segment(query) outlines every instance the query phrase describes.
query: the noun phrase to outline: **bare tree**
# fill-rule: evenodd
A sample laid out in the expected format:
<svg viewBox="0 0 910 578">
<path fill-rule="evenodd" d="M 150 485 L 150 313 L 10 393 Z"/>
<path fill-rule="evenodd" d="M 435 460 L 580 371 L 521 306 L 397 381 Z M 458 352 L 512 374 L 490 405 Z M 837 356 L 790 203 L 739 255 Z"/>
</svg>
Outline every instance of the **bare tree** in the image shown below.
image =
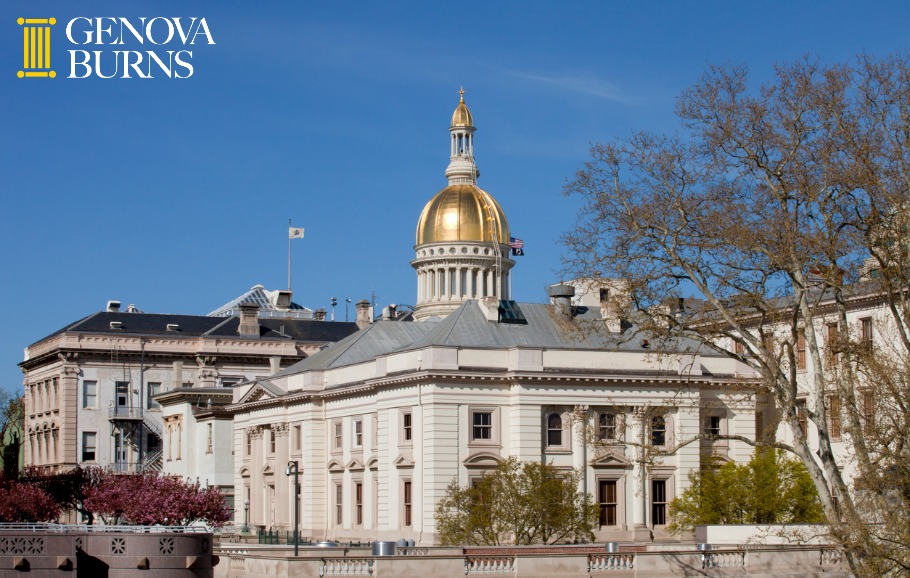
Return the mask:
<svg viewBox="0 0 910 578">
<path fill-rule="evenodd" d="M 623 278 L 628 284 L 627 300 L 640 329 L 665 338 L 688 336 L 741 362 L 761 378 L 760 393 L 768 402 L 767 430 L 746 443 L 764 443 L 796 454 L 810 473 L 835 538 L 841 542 L 851 569 L 859 575 L 904 574 L 910 570 L 910 540 L 907 535 L 908 492 L 902 491 L 908 429 L 896 414 L 890 427 L 876 427 L 869 408 L 909 408 L 907 361 L 910 350 L 907 249 L 908 193 L 910 189 L 910 61 L 906 55 L 877 60 L 864 54 L 853 64 L 822 65 L 810 59 L 777 66 L 772 81 L 752 90 L 743 66 L 714 66 L 678 98 L 679 134 L 668 136 L 639 132 L 622 142 L 592 147 L 591 158 L 564 190 L 584 200 L 576 228 L 565 236 L 567 274 L 584 278 Z M 848 322 L 848 313 L 873 299 L 881 303 L 882 322 L 895 333 L 887 356 L 870 349 L 868 335 Z M 837 462 L 834 446 L 839 435 L 848 455 Z M 900 513 L 901 523 L 888 520 L 885 510 Z M 856 474 L 852 481 L 842 473 L 842 465 Z M 773 436 L 780 423 L 789 435 Z"/>
</svg>

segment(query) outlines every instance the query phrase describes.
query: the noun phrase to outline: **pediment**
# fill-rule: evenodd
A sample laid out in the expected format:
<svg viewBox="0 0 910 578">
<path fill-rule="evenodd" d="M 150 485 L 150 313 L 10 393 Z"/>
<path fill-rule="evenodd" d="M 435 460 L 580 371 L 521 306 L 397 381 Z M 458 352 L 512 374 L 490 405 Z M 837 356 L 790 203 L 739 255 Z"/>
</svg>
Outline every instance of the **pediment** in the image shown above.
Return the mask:
<svg viewBox="0 0 910 578">
<path fill-rule="evenodd" d="M 237 403 L 247 403 L 264 400 L 273 399 L 277 397 L 274 393 L 271 392 L 258 382 L 246 392 Z"/>
<path fill-rule="evenodd" d="M 591 460 L 590 465 L 595 468 L 627 468 L 632 467 L 632 463 L 619 451 L 608 451 L 602 455 Z"/>
<path fill-rule="evenodd" d="M 373 457 L 367 462 L 366 467 L 371 470 L 375 470 L 378 469 L 379 461 L 376 457 Z"/>
<path fill-rule="evenodd" d="M 333 472 L 343 472 L 344 468 L 342 464 L 337 460 L 332 459 L 327 466 L 328 471 Z"/>
<path fill-rule="evenodd" d="M 394 465 L 399 468 L 414 468 L 414 461 L 403 455 L 399 455 L 394 462 Z"/>
<path fill-rule="evenodd" d="M 463 461 L 463 465 L 468 468 L 480 468 L 487 469 L 496 468 L 502 462 L 502 458 L 497 454 L 490 452 L 481 452 L 470 456 Z"/>
<path fill-rule="evenodd" d="M 362 462 L 356 459 L 351 459 L 347 465 L 347 469 L 351 471 L 363 471 L 365 468 Z"/>
<path fill-rule="evenodd" d="M 270 464 L 266 464 L 262 469 L 261 471 L 262 475 L 272 475 L 274 474 L 274 470 L 272 468 Z"/>
<path fill-rule="evenodd" d="M 250 476 L 250 472 L 248 468 L 243 466 L 239 472 L 240 477 L 248 477 Z"/>
</svg>

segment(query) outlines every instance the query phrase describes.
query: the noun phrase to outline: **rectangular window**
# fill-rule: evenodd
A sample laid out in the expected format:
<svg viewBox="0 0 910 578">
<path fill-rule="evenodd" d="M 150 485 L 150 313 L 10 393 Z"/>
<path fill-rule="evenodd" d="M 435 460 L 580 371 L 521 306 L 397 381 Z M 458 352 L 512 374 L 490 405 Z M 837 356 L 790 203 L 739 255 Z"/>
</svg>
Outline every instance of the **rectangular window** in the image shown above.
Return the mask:
<svg viewBox="0 0 910 578">
<path fill-rule="evenodd" d="M 302 450 L 302 427 L 299 425 L 295 425 L 293 428 L 293 449 L 298 452 Z"/>
<path fill-rule="evenodd" d="M 343 427 L 341 421 L 336 421 L 338 422 L 333 422 L 333 440 L 334 438 L 333 447 L 336 450 L 341 450 L 343 442 Z"/>
<path fill-rule="evenodd" d="M 755 413 L 755 431 L 756 441 L 764 441 L 764 427 L 763 412 L 759 411 Z"/>
<path fill-rule="evenodd" d="M 616 430 L 616 413 L 600 413 L 598 416 L 598 438 L 601 440 L 607 440 L 609 441 L 617 439 Z"/>
<path fill-rule="evenodd" d="M 270 429 L 269 432 L 269 453 L 274 454 L 276 450 L 276 436 L 275 431 Z"/>
<path fill-rule="evenodd" d="M 160 382 L 149 382 L 147 385 L 147 401 L 146 405 L 147 409 L 160 409 L 161 407 L 157 401 L 152 398 L 158 394 L 162 391 Z"/>
<path fill-rule="evenodd" d="M 547 447 L 552 448 L 557 447 L 562 447 L 563 443 L 563 420 L 561 415 L 557 413 L 552 413 L 547 416 L 546 423 L 546 430 Z"/>
<path fill-rule="evenodd" d="M 492 411 L 474 411 L 472 414 L 472 441 L 487 441 L 492 440 L 493 420 L 493 415 Z"/>
<path fill-rule="evenodd" d="M 403 486 L 403 504 L 404 526 L 409 528 L 412 524 L 412 481 L 404 481 Z"/>
<path fill-rule="evenodd" d="M 252 436 L 250 433 L 246 433 L 245 455 L 247 456 L 251 456 L 252 452 Z"/>
<path fill-rule="evenodd" d="M 117 408 L 127 408 L 129 404 L 129 383 L 124 381 L 117 381 L 115 384 L 115 404 Z"/>
<path fill-rule="evenodd" d="M 874 427 L 875 405 L 872 391 L 867 390 L 862 392 L 862 407 L 864 422 L 864 431 L 868 434 L 872 432 Z"/>
<path fill-rule="evenodd" d="M 97 381 L 83 381 L 83 408 L 97 408 Z"/>
<path fill-rule="evenodd" d="M 363 443 L 363 423 L 362 419 L 356 419 L 353 423 L 354 447 L 362 447 Z"/>
<path fill-rule="evenodd" d="M 208 422 L 207 427 L 207 448 L 206 453 L 213 453 L 213 424 Z"/>
<path fill-rule="evenodd" d="M 705 417 L 704 426 L 704 434 L 710 436 L 719 436 L 721 432 L 721 417 L 716 415 L 714 415 Z"/>
<path fill-rule="evenodd" d="M 841 436 L 842 425 L 841 418 L 841 400 L 836 396 L 829 396 L 828 400 L 829 426 L 829 434 L 832 439 L 839 439 Z"/>
<path fill-rule="evenodd" d="M 335 483 L 334 487 L 335 491 L 335 524 L 339 526 L 342 525 L 343 515 L 343 487 L 341 483 Z"/>
<path fill-rule="evenodd" d="M 82 462 L 91 462 L 96 460 L 96 432 L 83 432 L 82 437 Z"/>
<path fill-rule="evenodd" d="M 799 333 L 797 339 L 796 355 L 797 361 L 797 369 L 806 369 L 807 364 L 806 351 L 806 344 L 805 337 L 803 333 Z"/>
<path fill-rule="evenodd" d="M 872 351 L 873 335 L 872 318 L 864 318 L 860 320 L 861 324 L 861 343 L 863 348 L 867 351 Z"/>
<path fill-rule="evenodd" d="M 651 485 L 652 491 L 651 501 L 652 503 L 652 524 L 655 526 L 666 524 L 667 503 L 666 484 L 666 480 L 653 480 Z"/>
<path fill-rule="evenodd" d="M 617 526 L 617 480 L 599 480 L 598 485 L 599 521 L 600 526 Z"/>
<path fill-rule="evenodd" d="M 412 415 L 410 412 L 402 414 L 402 437 L 403 441 L 408 442 L 412 441 Z"/>
<path fill-rule="evenodd" d="M 798 423 L 803 436 L 807 436 L 808 431 L 806 403 L 806 400 L 797 400 L 796 405 Z"/>
<path fill-rule="evenodd" d="M 363 482 L 355 482 L 355 521 L 356 525 L 361 526 L 363 525 Z"/>
<path fill-rule="evenodd" d="M 826 356 L 829 361 L 832 361 L 836 359 L 837 351 L 837 323 L 828 323 L 826 326 Z"/>
<path fill-rule="evenodd" d="M 651 423 L 650 434 L 652 446 L 666 446 L 666 419 L 662 416 L 655 416 L 651 418 Z"/>
</svg>

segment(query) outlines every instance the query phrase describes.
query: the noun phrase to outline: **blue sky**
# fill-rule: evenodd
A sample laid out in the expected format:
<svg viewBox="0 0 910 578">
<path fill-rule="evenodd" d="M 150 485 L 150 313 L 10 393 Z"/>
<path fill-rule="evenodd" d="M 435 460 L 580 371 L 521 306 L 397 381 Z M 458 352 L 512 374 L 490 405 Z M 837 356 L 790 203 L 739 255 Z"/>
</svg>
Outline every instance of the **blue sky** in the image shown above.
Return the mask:
<svg viewBox="0 0 910 578">
<path fill-rule="evenodd" d="M 295 300 L 311 308 L 328 307 L 331 296 L 357 301 L 376 293 L 378 304 L 414 303 L 417 285 L 410 265 L 416 221 L 424 204 L 445 185 L 449 121 L 462 84 L 477 127 L 475 146 L 481 184 L 505 209 L 513 234 L 526 241 L 526 254 L 514 269 L 513 292 L 518 301 L 543 301 L 547 284 L 557 281 L 562 250 L 557 239 L 574 223 L 576 203 L 561 196 L 561 187 L 584 160 L 590 143 L 626 137 L 634 130 L 674 131 L 674 98 L 711 63 L 747 63 L 756 82 L 771 75 L 774 63 L 813 54 L 824 62 L 847 61 L 863 50 L 880 56 L 907 49 L 910 3 L 778 2 L 242 2 L 33 1 L 7 0 L 0 5 L 0 300 L 4 327 L 0 334 L 0 388 L 20 389 L 23 347 L 117 299 L 150 312 L 205 314 L 260 282 L 270 289 L 286 286 L 287 221 L 306 229 L 306 239 L 293 241 Z M 76 17 L 205 17 L 216 45 L 192 45 L 194 74 L 188 79 L 69 79 L 69 49 L 149 49 L 145 46 L 70 46 L 65 36 L 65 23 Z M 22 63 L 22 30 L 16 19 L 56 17 L 52 39 L 53 79 L 18 79 Z"/>
</svg>

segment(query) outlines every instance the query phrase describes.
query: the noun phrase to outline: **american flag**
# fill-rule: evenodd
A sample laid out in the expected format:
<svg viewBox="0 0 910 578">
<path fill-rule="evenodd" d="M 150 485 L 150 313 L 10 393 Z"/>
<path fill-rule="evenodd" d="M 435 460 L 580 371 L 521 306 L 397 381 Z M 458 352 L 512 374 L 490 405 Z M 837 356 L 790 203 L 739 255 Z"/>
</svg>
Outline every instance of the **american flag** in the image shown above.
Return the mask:
<svg viewBox="0 0 910 578">
<path fill-rule="evenodd" d="M 524 241 L 520 239 L 514 237 L 510 237 L 509 245 L 512 250 L 512 255 L 517 256 L 523 256 L 524 254 L 523 249 L 524 245 Z"/>
</svg>

